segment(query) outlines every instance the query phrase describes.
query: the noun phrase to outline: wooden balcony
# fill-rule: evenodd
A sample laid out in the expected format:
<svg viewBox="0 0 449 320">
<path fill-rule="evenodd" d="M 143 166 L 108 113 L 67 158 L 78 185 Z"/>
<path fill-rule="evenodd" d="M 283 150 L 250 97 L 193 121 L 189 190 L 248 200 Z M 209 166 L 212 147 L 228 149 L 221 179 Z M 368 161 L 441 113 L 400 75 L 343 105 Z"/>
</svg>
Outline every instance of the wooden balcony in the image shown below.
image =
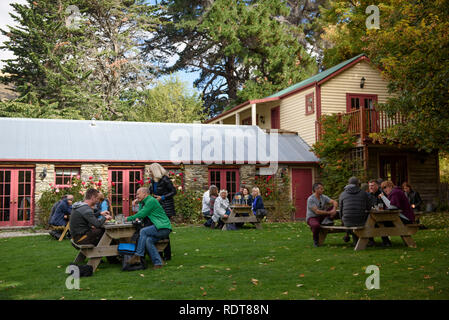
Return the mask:
<svg viewBox="0 0 449 320">
<path fill-rule="evenodd" d="M 360 137 L 362 141 L 366 141 L 370 133 L 379 133 L 398 124 L 405 122 L 405 117 L 399 113 L 392 115 L 387 115 L 386 112 L 363 108 L 361 109 L 342 114 L 338 114 L 342 117 L 346 116 L 348 117 L 347 126 L 347 131 Z M 316 136 L 318 140 L 321 139 L 322 130 L 320 121 L 316 121 Z"/>
</svg>

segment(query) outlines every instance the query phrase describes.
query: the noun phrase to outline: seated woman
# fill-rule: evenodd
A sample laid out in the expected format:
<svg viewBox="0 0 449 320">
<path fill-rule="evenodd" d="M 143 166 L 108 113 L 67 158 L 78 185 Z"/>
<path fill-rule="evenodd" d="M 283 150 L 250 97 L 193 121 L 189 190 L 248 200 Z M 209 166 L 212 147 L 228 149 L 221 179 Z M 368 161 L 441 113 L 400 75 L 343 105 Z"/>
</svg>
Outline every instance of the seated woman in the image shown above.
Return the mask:
<svg viewBox="0 0 449 320">
<path fill-rule="evenodd" d="M 386 198 L 382 193 L 378 196 L 382 198 L 383 202 L 384 202 L 388 209 L 399 209 L 402 211 L 400 215 L 402 222 L 406 224 L 414 223 L 415 219 L 414 213 L 412 208 L 405 194 L 400 187 L 395 186 L 392 181 L 384 181 L 381 185 L 382 190 L 387 196 Z"/>
<path fill-rule="evenodd" d="M 242 196 L 241 203 L 247 205 L 252 205 L 253 201 L 253 198 L 251 194 L 250 193 L 249 189 L 246 186 L 242 188 Z"/>
<path fill-rule="evenodd" d="M 412 189 L 412 187 L 408 182 L 404 182 L 402 185 L 403 190 L 405 193 L 407 197 L 412 208 L 417 211 L 421 211 L 421 206 L 423 202 L 418 192 Z"/>
<path fill-rule="evenodd" d="M 212 219 L 211 228 L 214 229 L 216 223 L 220 222 L 218 226 L 217 227 L 219 228 L 224 223 L 220 220 L 228 217 L 230 213 L 230 205 L 229 201 L 227 197 L 228 193 L 227 190 L 222 190 L 220 191 L 219 196 L 215 200 Z"/>
<path fill-rule="evenodd" d="M 258 210 L 260 210 L 260 212 L 264 212 L 265 210 L 262 198 L 260 194 L 260 191 L 258 187 L 254 187 L 252 190 L 252 196 L 253 200 L 252 205 L 252 210 L 253 214 L 257 216 L 258 218 L 261 217 L 265 216 L 265 214 L 260 214 L 259 215 Z"/>
</svg>

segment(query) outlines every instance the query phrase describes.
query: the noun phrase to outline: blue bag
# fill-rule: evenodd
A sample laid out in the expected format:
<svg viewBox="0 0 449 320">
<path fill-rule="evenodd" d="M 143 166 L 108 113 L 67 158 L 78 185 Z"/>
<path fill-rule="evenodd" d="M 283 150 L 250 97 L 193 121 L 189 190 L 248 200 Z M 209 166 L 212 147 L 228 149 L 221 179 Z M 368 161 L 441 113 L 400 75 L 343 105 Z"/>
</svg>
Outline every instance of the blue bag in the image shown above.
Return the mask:
<svg viewBox="0 0 449 320">
<path fill-rule="evenodd" d="M 135 253 L 136 251 L 136 245 L 133 243 L 120 243 L 118 246 L 118 252 L 120 255 L 131 254 L 131 255 Z"/>
</svg>

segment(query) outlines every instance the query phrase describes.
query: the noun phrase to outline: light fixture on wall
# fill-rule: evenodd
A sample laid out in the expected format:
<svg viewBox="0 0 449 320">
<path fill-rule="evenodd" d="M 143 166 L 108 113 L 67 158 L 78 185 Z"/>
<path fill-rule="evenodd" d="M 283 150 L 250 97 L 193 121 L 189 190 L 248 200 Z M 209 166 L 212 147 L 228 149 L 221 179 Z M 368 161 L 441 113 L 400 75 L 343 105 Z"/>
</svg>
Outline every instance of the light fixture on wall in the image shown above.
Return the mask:
<svg viewBox="0 0 449 320">
<path fill-rule="evenodd" d="M 264 116 L 260 116 L 260 120 L 262 124 L 265 124 L 265 117 Z"/>
<path fill-rule="evenodd" d="M 363 76 L 360 81 L 360 88 L 364 88 L 365 83 L 365 79 L 366 80 Z"/>
<path fill-rule="evenodd" d="M 40 180 L 44 180 L 47 175 L 47 168 L 44 167 L 43 170 L 39 175 L 39 177 L 42 179 Z"/>
</svg>

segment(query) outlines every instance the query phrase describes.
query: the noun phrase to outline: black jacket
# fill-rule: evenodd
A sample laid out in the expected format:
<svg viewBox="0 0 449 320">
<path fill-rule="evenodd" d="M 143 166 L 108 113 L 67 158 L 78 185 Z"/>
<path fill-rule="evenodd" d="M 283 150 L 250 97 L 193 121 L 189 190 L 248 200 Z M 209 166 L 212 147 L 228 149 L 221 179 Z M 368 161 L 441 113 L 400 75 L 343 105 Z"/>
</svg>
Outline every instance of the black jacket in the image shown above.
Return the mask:
<svg viewBox="0 0 449 320">
<path fill-rule="evenodd" d="M 410 203 L 410 205 L 413 205 L 414 203 L 415 207 L 414 210 L 419 211 L 421 211 L 421 206 L 423 202 L 421 198 L 419 193 L 413 190 L 411 190 L 410 193 L 406 193 L 406 195 Z"/>
<path fill-rule="evenodd" d="M 174 197 L 177 191 L 172 182 L 168 176 L 164 176 L 157 182 L 157 189 L 153 191 L 154 187 L 154 182 L 150 187 L 150 194 L 163 197 L 163 198 L 160 202 L 161 205 L 168 217 L 176 215 L 174 201 Z"/>
<path fill-rule="evenodd" d="M 365 223 L 369 213 L 364 211 L 371 209 L 371 202 L 369 199 L 368 194 L 357 186 L 353 184 L 348 184 L 344 189 L 339 198 L 339 204 L 340 212 L 344 226 L 350 227 L 357 226 L 363 226 Z"/>
<path fill-rule="evenodd" d="M 70 232 L 73 238 L 76 239 L 85 234 L 91 230 L 91 226 L 98 228 L 102 227 L 105 221 L 106 220 L 104 216 L 99 217 L 95 217 L 93 209 L 83 202 L 76 202 L 72 207 L 72 212 L 70 218 Z"/>
</svg>

